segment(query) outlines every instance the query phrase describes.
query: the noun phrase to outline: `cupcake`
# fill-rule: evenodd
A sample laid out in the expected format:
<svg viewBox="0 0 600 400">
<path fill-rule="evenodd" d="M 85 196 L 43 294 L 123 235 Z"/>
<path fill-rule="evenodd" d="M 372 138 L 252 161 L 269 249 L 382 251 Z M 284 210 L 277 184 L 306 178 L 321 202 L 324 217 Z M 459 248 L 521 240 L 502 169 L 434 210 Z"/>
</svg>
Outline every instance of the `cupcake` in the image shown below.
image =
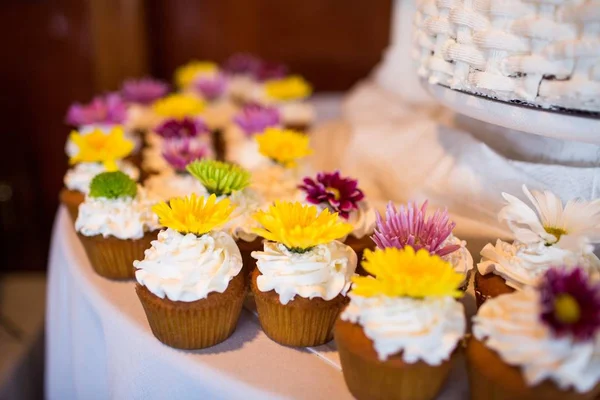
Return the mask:
<svg viewBox="0 0 600 400">
<path fill-rule="evenodd" d="M 254 191 L 248 187 L 250 182 L 250 173 L 242 168 L 232 164 L 210 160 L 202 160 L 190 163 L 187 167 L 188 172 L 198 180 L 207 193 L 216 195 L 218 201 L 228 199 L 235 208 L 227 222 L 219 228 L 233 237 L 239 247 L 244 264 L 244 272 L 247 277 L 254 268 L 255 262 L 251 255 L 252 251 L 260 249 L 263 242 L 253 230 L 259 224 L 251 217 L 255 212 L 265 206 L 263 199 Z"/>
<path fill-rule="evenodd" d="M 259 58 L 247 53 L 239 53 L 231 55 L 223 64 L 222 67 L 223 72 L 227 75 L 229 82 L 227 91 L 227 95 L 230 101 L 238 106 L 242 106 L 249 102 L 255 90 L 257 83 L 257 76 L 262 62 Z"/>
<path fill-rule="evenodd" d="M 274 107 L 263 106 L 256 104 L 247 104 L 233 117 L 233 124 L 230 125 L 225 132 L 226 149 L 225 160 L 236 163 L 247 169 L 252 170 L 256 169 L 267 164 L 267 160 L 260 154 L 258 147 L 258 143 L 254 140 L 254 136 L 263 132 L 269 127 L 280 127 L 280 115 L 278 110 Z"/>
<path fill-rule="evenodd" d="M 376 218 L 375 212 L 364 199 L 364 194 L 358 187 L 358 182 L 353 179 L 340 176 L 339 170 L 332 173 L 318 173 L 315 179 L 308 177 L 304 178 L 303 184 L 298 187 L 302 190 L 301 200 L 316 205 L 321 209 L 327 208 L 331 211 L 337 213 L 344 221 L 349 223 L 353 226 L 353 230 L 344 241 L 348 245 L 357 253 L 358 260 L 362 260 L 364 249 L 376 247 L 373 241 L 369 236 L 373 233 Z"/>
<path fill-rule="evenodd" d="M 243 275 L 241 254 L 232 237 L 223 231 L 216 231 L 216 227 L 226 222 L 233 209 L 228 199 L 217 201 L 215 194 L 205 198 L 193 194 L 187 197 L 173 199 L 168 203 L 160 203 L 153 208 L 165 229 L 161 231 L 146 252 L 143 260 L 134 262 L 137 294 L 145 311 L 151 330 L 157 339 L 169 346 L 182 349 L 200 349 L 213 346 L 227 339 L 235 330 L 247 289 Z"/>
<path fill-rule="evenodd" d="M 466 247 L 466 241 L 460 239 L 452 234 L 456 224 L 450 220 L 446 209 L 442 210 L 438 209 L 432 215 L 427 218 L 427 200 L 419 207 L 414 203 L 409 203 L 406 207 L 402 205 L 398 211 L 391 202 L 387 205 L 385 221 L 378 212 L 376 228 L 372 238 L 378 248 L 384 249 L 392 247 L 400 249 L 411 245 L 415 250 L 426 249 L 430 254 L 438 256 L 451 264 L 455 271 L 463 276 L 462 290 L 466 290 L 469 280 L 470 272 L 473 268 L 473 259 Z"/>
<path fill-rule="evenodd" d="M 139 171 L 132 163 L 121 160 L 130 154 L 134 146 L 132 142 L 124 138 L 122 127 L 115 127 L 107 134 L 97 129 L 86 135 L 83 135 L 76 131 L 71 132 L 69 140 L 76 150 L 70 157 L 69 162 L 72 166 L 66 173 L 64 177 L 64 187 L 60 193 L 61 203 L 65 205 L 73 222 L 77 219 L 78 207 L 84 200 L 85 196 L 89 191 L 91 181 L 97 175 L 103 172 L 121 170 L 135 180 L 139 179 Z"/>
<path fill-rule="evenodd" d="M 600 278 L 600 261 L 593 253 L 592 242 L 597 242 L 600 238 L 600 199 L 589 202 L 579 199 L 570 200 L 564 207 L 562 201 L 555 195 L 550 192 L 529 191 L 524 184 L 523 192 L 533 205 L 535 210 L 519 199 L 507 193 L 502 194 L 507 203 L 499 212 L 499 219 L 506 221 L 514 236 L 514 241 L 510 243 L 498 239 L 495 244 L 487 244 L 481 251 L 481 261 L 477 266 L 477 272 L 475 276 L 475 293 L 478 306 L 488 299 L 506 293 L 510 293 L 528 286 L 536 286 L 547 269 L 554 265 L 563 265 L 567 268 L 577 265 L 582 267 L 595 278 Z"/>
<path fill-rule="evenodd" d="M 310 96 L 312 89 L 309 83 L 305 81 L 302 77 L 295 75 L 283 78 L 268 80 L 264 84 L 262 89 L 256 99 L 259 103 L 274 105 L 279 109 L 282 117 L 282 122 L 285 128 L 303 132 L 308 132 L 315 120 L 315 112 L 314 107 L 305 100 Z"/>
<path fill-rule="evenodd" d="M 345 381 L 351 393 L 358 399 L 408 399 L 423 400 L 434 399 L 443 387 L 465 332 L 466 324 L 462 302 L 454 300 L 464 294 L 458 289 L 463 279 L 462 274 L 456 272 L 448 262 L 424 249 L 415 251 L 410 245 L 402 249 L 392 248 L 366 250 L 363 267 L 371 276 L 353 278 L 353 286 L 349 294 L 350 302 L 335 324 L 335 336 Z"/>
<path fill-rule="evenodd" d="M 154 102 L 165 96 L 169 90 L 169 86 L 164 82 L 150 78 L 143 78 L 139 79 L 127 79 L 122 85 L 120 93 L 122 98 L 127 103 L 127 117 L 125 125 L 129 131 L 136 132 L 144 139 L 146 133 L 152 130 L 157 124 L 157 117 L 154 113 L 151 106 Z"/>
<path fill-rule="evenodd" d="M 184 92 L 189 91 L 191 86 L 196 79 L 206 76 L 213 76 L 219 72 L 219 68 L 216 63 L 209 61 L 203 61 L 193 60 L 176 69 L 174 79 L 176 84 L 180 90 Z"/>
<path fill-rule="evenodd" d="M 213 157 L 212 150 L 207 143 L 189 138 L 183 139 L 168 139 L 162 142 L 162 155 L 169 168 L 158 174 L 150 176 L 143 184 L 148 191 L 149 195 L 163 201 L 167 201 L 175 197 L 183 197 L 193 193 L 203 196 L 208 194 L 203 185 L 193 176 L 186 169 L 187 165 L 194 161 Z"/>
<path fill-rule="evenodd" d="M 79 211 L 75 226 L 79 238 L 87 254 L 93 269 L 101 276 L 112 279 L 127 279 L 134 278 L 133 261 L 142 258 L 145 250 L 156 236 L 159 226 L 156 216 L 151 212 L 152 203 L 147 197 L 143 189 L 124 173 L 118 171 L 102 173 L 93 178 L 90 184 L 90 190 L 84 201 L 79 207 Z"/>
<path fill-rule="evenodd" d="M 348 301 L 346 295 L 357 264 L 356 254 L 351 248 L 336 240 L 348 234 L 352 229 L 351 225 L 341 221 L 338 216 L 327 209 L 319 212 L 315 206 L 286 202 L 276 202 L 267 210 L 256 213 L 255 218 L 262 226 L 254 231 L 266 239 L 263 251 L 254 251 L 251 256 L 257 260 L 257 267 L 252 275 L 251 287 L 256 303 L 260 323 L 265 333 L 273 340 L 283 345 L 300 347 L 321 345 L 331 340 L 333 336 L 332 331 L 336 318 Z"/>
<path fill-rule="evenodd" d="M 175 172 L 163 155 L 165 142 L 177 143 L 188 140 L 206 146 L 210 154 L 214 154 L 210 132 L 207 126 L 200 117 L 184 117 L 182 118 L 170 118 L 166 119 L 155 128 L 155 130 L 147 135 L 147 148 L 143 151 L 144 157 L 142 167 L 147 174 L 159 174 L 165 172 Z"/>
<path fill-rule="evenodd" d="M 583 268 L 567 268 L 563 267 L 547 269 L 540 277 L 537 287 L 527 286 L 515 292 L 501 295 L 486 301 L 473 319 L 473 337 L 467 345 L 468 368 L 472 399 L 546 399 L 550 400 L 567 399 L 596 399 L 600 392 L 600 285 L 592 282 Z"/>
<path fill-rule="evenodd" d="M 307 165 L 303 160 L 312 153 L 308 137 L 298 132 L 273 128 L 268 128 L 262 133 L 254 136 L 259 152 L 263 158 L 261 165 L 252 170 L 252 187 L 269 203 L 279 200 L 286 201 L 292 201 L 297 200 L 299 193 L 298 183 L 307 170 Z"/>
</svg>

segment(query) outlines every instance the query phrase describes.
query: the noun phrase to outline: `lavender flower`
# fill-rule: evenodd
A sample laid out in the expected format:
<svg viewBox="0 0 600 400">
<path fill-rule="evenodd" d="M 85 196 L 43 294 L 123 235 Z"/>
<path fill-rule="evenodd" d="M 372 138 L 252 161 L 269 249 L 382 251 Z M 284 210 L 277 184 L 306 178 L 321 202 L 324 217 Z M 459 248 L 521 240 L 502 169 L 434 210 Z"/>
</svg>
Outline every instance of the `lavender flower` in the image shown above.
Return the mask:
<svg viewBox="0 0 600 400">
<path fill-rule="evenodd" d="M 119 94 L 111 93 L 104 96 L 97 96 L 88 104 L 75 103 L 69 107 L 66 118 L 66 123 L 73 126 L 80 126 L 94 124 L 121 124 L 126 120 L 127 114 L 126 104 L 122 100 Z"/>
<path fill-rule="evenodd" d="M 258 104 L 249 104 L 244 107 L 233 119 L 236 124 L 248 135 L 259 133 L 263 131 L 267 128 L 276 126 L 280 124 L 280 113 L 276 108 L 272 107 L 262 106 Z"/>
<path fill-rule="evenodd" d="M 204 134 L 208 134 L 210 131 L 204 121 L 198 118 L 190 118 L 186 117 L 182 119 L 169 119 L 160 124 L 155 131 L 158 135 L 165 139 L 171 139 L 175 138 L 179 139 L 184 138 L 193 138 Z"/>
<path fill-rule="evenodd" d="M 387 207 L 385 221 L 377 212 L 377 225 L 372 239 L 379 248 L 393 247 L 401 249 L 410 244 L 416 251 L 423 248 L 431 254 L 442 256 L 449 254 L 459 249 L 460 245 L 443 245 L 444 241 L 448 238 L 455 226 L 455 222 L 450 222 L 447 210 L 437 210 L 431 218 L 426 219 L 427 200 L 420 209 L 413 203 L 409 203 L 407 207 L 401 206 L 398 212 L 391 201 Z"/>
<path fill-rule="evenodd" d="M 259 58 L 253 55 L 246 53 L 237 53 L 229 57 L 223 64 L 222 68 L 226 73 L 234 75 L 237 74 L 248 74 L 254 76 L 257 72 L 260 66 L 261 62 Z"/>
<path fill-rule="evenodd" d="M 542 278 L 540 289 L 541 313 L 540 318 L 558 336 L 572 335 L 575 340 L 582 341 L 593 339 L 600 328 L 600 284 L 591 282 L 585 271 L 579 267 L 569 270 L 563 267 L 549 269 Z"/>
<path fill-rule="evenodd" d="M 350 178 L 341 177 L 339 171 L 332 173 L 319 173 L 315 180 L 307 177 L 303 179 L 304 184 L 298 187 L 306 192 L 306 200 L 313 204 L 324 205 L 338 213 L 343 219 L 348 219 L 351 211 L 358 209 L 358 203 L 364 198 L 364 194 L 358 187 L 358 181 Z"/>
<path fill-rule="evenodd" d="M 124 82 L 121 89 L 121 94 L 124 100 L 131 103 L 137 103 L 145 105 L 151 104 L 151 103 L 167 94 L 169 87 L 167 84 L 161 81 L 149 78 L 136 79 L 138 80 L 129 79 Z"/>
<path fill-rule="evenodd" d="M 288 68 L 286 64 L 268 61 L 262 61 L 256 73 L 255 78 L 260 81 L 265 81 L 273 79 L 279 79 L 285 77 L 288 73 Z"/>
<path fill-rule="evenodd" d="M 178 172 L 186 172 L 186 166 L 191 162 L 205 158 L 212 158 L 212 152 L 208 145 L 201 141 L 188 138 L 182 139 L 171 139 L 167 140 L 163 143 L 162 152 L 163 157 L 169 164 L 174 169 Z"/>
<path fill-rule="evenodd" d="M 209 101 L 213 101 L 217 99 L 223 95 L 226 89 L 227 85 L 227 80 L 223 74 L 215 74 L 217 75 L 202 76 L 197 79 L 193 82 L 193 87 L 197 92 L 201 94 L 203 98 Z"/>
</svg>

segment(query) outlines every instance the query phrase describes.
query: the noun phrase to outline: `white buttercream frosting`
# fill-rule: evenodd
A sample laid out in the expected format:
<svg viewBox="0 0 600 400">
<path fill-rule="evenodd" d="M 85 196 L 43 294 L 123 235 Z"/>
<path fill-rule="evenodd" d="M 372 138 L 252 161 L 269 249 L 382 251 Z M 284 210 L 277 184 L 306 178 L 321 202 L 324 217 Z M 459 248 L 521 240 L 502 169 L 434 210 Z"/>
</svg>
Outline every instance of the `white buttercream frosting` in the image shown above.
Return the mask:
<svg viewBox="0 0 600 400">
<path fill-rule="evenodd" d="M 484 303 L 473 320 L 473 334 L 480 341 L 485 341 L 486 346 L 496 352 L 506 363 L 520 368 L 528 385 L 534 386 L 550 378 L 559 388 L 566 390 L 573 387 L 579 393 L 591 390 L 600 380 L 600 334 L 590 341 L 576 342 L 569 336 L 556 337 L 548 326 L 540 320 L 541 304 L 538 292 L 530 287 L 525 290 L 499 296 Z"/>
<path fill-rule="evenodd" d="M 176 197 L 184 197 L 194 193 L 199 196 L 207 196 L 208 193 L 202 184 L 194 177 L 187 173 L 179 173 L 175 172 L 171 169 L 159 174 L 151 176 L 144 182 L 144 185 L 147 190 L 149 195 L 160 200 L 166 201 Z"/>
<path fill-rule="evenodd" d="M 466 277 L 467 273 L 474 268 L 474 261 L 472 256 L 466 246 L 467 244 L 465 240 L 461 240 L 452 234 L 444 241 L 443 246 L 452 245 L 458 245 L 461 247 L 453 252 L 449 254 L 442 257 L 443 259 L 451 264 L 456 272 L 462 273 Z"/>
<path fill-rule="evenodd" d="M 358 209 L 351 211 L 349 217 L 346 221 L 353 226 L 353 231 L 349 234 L 359 239 L 369 235 L 373 234 L 376 223 L 376 214 L 374 209 L 365 201 L 360 201 L 358 204 Z"/>
<path fill-rule="evenodd" d="M 251 216 L 260 209 L 267 207 L 260 195 L 251 189 L 248 188 L 241 191 L 237 191 L 228 196 L 234 209 L 229 219 L 221 229 L 228 233 L 235 239 L 250 242 L 256 239 L 257 235 L 251 229 L 260 227 L 260 224 Z M 224 199 L 226 196 L 220 196 L 218 200 Z"/>
<path fill-rule="evenodd" d="M 237 110 L 234 104 L 227 100 L 220 100 L 220 101 L 209 103 L 201 115 L 202 118 L 207 125 L 211 130 L 220 129 L 224 129 L 228 125 L 229 125 Z"/>
<path fill-rule="evenodd" d="M 242 75 L 236 75 L 229 78 L 227 89 L 228 95 L 232 98 L 243 102 L 247 102 L 251 101 L 257 86 L 257 83 L 251 77 Z"/>
<path fill-rule="evenodd" d="M 463 304 L 450 297 L 416 299 L 405 297 L 392 298 L 387 296 L 365 297 L 355 295 L 351 292 L 349 296 L 351 300 L 347 308 L 341 313 L 341 319 L 348 322 L 360 324 L 363 328 L 365 335 L 371 340 L 380 360 L 385 361 L 391 356 L 401 353 L 402 359 L 409 364 L 422 361 L 430 365 L 440 365 L 443 361 L 448 360 L 459 342 L 465 334 L 466 325 Z"/>
<path fill-rule="evenodd" d="M 565 266 L 567 268 L 578 266 L 585 268 L 592 277 L 597 277 L 600 273 L 600 262 L 594 254 L 579 254 L 553 246 L 547 246 L 543 243 L 526 245 L 517 241 L 511 244 L 498 239 L 495 245 L 487 244 L 481 251 L 482 260 L 477 266 L 479 272 L 483 275 L 493 273 L 505 279 L 507 285 L 519 290 L 526 286 L 535 286 L 543 274 L 551 267 Z"/>
<path fill-rule="evenodd" d="M 269 242 L 264 243 L 264 251 L 254 251 L 251 256 L 257 260 L 257 267 L 261 274 L 257 279 L 257 288 L 264 293 L 273 290 L 279 295 L 280 302 L 285 305 L 297 296 L 310 299 L 319 297 L 327 301 L 333 299 L 340 294 L 345 296 L 351 286 L 351 278 L 354 274 L 357 264 L 357 255 L 349 246 L 337 241 L 317 246 L 304 253 L 294 253 L 281 244 Z"/>
<path fill-rule="evenodd" d="M 65 187 L 70 190 L 78 191 L 87 194 L 89 191 L 89 187 L 92 180 L 95 176 L 107 171 L 102 163 L 79 163 L 68 170 L 63 179 Z M 139 179 L 139 171 L 132 163 L 125 161 L 118 161 L 117 166 L 120 170 L 136 181 Z"/>
<path fill-rule="evenodd" d="M 144 260 L 134 262 L 137 281 L 155 295 L 161 298 L 167 298 L 173 301 L 191 302 L 206 298 L 212 292 L 221 293 L 225 292 L 231 280 L 240 273 L 242 266 L 241 254 L 234 240 L 227 234 L 223 232 L 210 232 L 199 237 L 193 234 L 182 234 L 170 228 L 159 232 L 157 240 L 153 241 L 151 248 L 146 250 Z"/>
<path fill-rule="evenodd" d="M 105 237 L 113 236 L 119 239 L 141 239 L 145 233 L 160 229 L 158 218 L 151 209 L 154 204 L 152 199 L 148 198 L 143 188 L 138 187 L 138 192 L 135 198 L 127 197 L 114 199 L 86 197 L 85 201 L 79 205 L 78 217 L 75 223 L 75 230 L 86 236 L 92 236 L 101 235 Z"/>
<path fill-rule="evenodd" d="M 155 114 L 151 106 L 148 106 L 140 104 L 132 104 L 128 106 L 127 113 L 127 120 L 125 124 L 125 128 L 132 131 L 137 130 L 143 131 L 147 131 L 153 129 L 157 125 L 161 118 Z"/>
<path fill-rule="evenodd" d="M 304 102 L 293 101 L 295 102 L 288 102 L 281 104 L 278 108 L 281 114 L 281 117 L 284 125 L 304 125 L 309 126 L 315 121 L 315 109 L 311 104 Z"/>
<path fill-rule="evenodd" d="M 286 201 L 292 201 L 298 198 L 301 192 L 298 187 L 300 180 L 300 171 L 296 168 L 287 168 L 271 162 L 252 171 L 252 180 L 251 187 L 261 195 L 265 201 L 271 203 L 277 200 Z"/>
</svg>

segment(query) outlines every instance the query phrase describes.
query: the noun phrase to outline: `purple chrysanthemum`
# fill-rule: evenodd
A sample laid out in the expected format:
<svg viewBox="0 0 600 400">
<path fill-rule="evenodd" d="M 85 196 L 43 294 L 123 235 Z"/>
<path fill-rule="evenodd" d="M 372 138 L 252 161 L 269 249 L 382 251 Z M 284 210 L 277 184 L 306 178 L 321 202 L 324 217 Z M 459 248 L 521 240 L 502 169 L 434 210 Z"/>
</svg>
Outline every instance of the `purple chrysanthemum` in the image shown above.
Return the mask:
<svg viewBox="0 0 600 400">
<path fill-rule="evenodd" d="M 280 122 L 280 112 L 274 107 L 262 106 L 258 104 L 248 104 L 234 117 L 234 122 L 248 135 L 259 133 L 270 127 L 278 126 Z"/>
<path fill-rule="evenodd" d="M 256 79 L 260 81 L 267 81 L 267 80 L 284 78 L 288 73 L 288 68 L 286 64 L 276 62 L 266 61 L 262 61 L 260 64 L 255 76 Z"/>
<path fill-rule="evenodd" d="M 179 172 L 185 172 L 187 165 L 191 162 L 212 156 L 212 152 L 207 143 L 204 143 L 198 140 L 195 140 L 188 138 L 182 139 L 171 139 L 164 142 L 162 146 L 162 155 L 172 168 Z"/>
<path fill-rule="evenodd" d="M 121 98 L 119 94 L 111 93 L 104 96 L 97 96 L 88 104 L 75 103 L 69 107 L 66 118 L 66 123 L 73 126 L 80 126 L 94 124 L 121 124 L 126 120 L 127 114 L 127 110 L 126 105 Z"/>
<path fill-rule="evenodd" d="M 380 249 L 391 247 L 401 249 L 409 245 L 416 250 L 425 249 L 431 254 L 442 256 L 449 254 L 459 249 L 460 245 L 443 245 L 455 227 L 455 223 L 450 221 L 447 210 L 436 210 L 433 216 L 426 218 L 427 202 L 426 200 L 419 209 L 415 203 L 408 203 L 407 207 L 401 206 L 398 211 L 391 202 L 387 205 L 385 221 L 377 212 L 377 224 L 372 239 Z"/>
<path fill-rule="evenodd" d="M 257 72 L 261 63 L 260 59 L 253 55 L 246 53 L 238 53 L 231 56 L 223 63 L 222 68 L 226 73 L 234 75 L 237 74 L 244 74 L 255 75 Z"/>
<path fill-rule="evenodd" d="M 582 341 L 594 338 L 600 327 L 600 284 L 590 282 L 586 273 L 583 269 L 578 267 L 570 270 L 563 268 L 552 268 L 547 271 L 542 279 L 540 287 L 541 309 L 541 320 L 548 325 L 557 336 L 571 335 L 576 340 Z"/>
<path fill-rule="evenodd" d="M 209 101 L 215 100 L 221 97 L 225 92 L 227 85 L 227 81 L 226 77 L 222 74 L 217 74 L 209 76 L 202 76 L 197 79 L 193 82 L 193 88 L 205 99 Z"/>
<path fill-rule="evenodd" d="M 332 173 L 318 173 L 315 180 L 307 177 L 303 179 L 303 184 L 298 187 L 306 192 L 306 200 L 313 204 L 321 204 L 326 206 L 339 214 L 343 219 L 348 219 L 351 211 L 358 209 L 358 203 L 364 198 L 364 194 L 358 187 L 358 181 L 347 177 L 341 177 L 339 171 Z"/>
<path fill-rule="evenodd" d="M 172 139 L 193 138 L 203 134 L 208 134 L 210 131 L 204 121 L 198 118 L 190 118 L 186 117 L 182 119 L 169 119 L 160 124 L 155 131 L 160 137 L 167 139 Z"/>
<path fill-rule="evenodd" d="M 121 95 L 125 101 L 132 103 L 137 103 L 145 105 L 151 104 L 151 103 L 167 94 L 169 88 L 168 84 L 161 81 L 150 78 L 144 78 L 140 79 L 129 79 L 124 82 L 121 89 Z"/>
</svg>

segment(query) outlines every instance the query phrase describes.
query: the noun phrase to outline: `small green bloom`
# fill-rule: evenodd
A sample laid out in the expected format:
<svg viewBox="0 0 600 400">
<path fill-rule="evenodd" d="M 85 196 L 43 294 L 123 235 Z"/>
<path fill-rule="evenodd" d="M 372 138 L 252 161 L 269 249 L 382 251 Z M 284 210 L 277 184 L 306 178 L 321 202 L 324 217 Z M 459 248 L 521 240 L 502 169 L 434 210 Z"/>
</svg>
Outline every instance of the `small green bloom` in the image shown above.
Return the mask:
<svg viewBox="0 0 600 400">
<path fill-rule="evenodd" d="M 236 165 L 229 163 L 210 160 L 199 160 L 188 164 L 187 168 L 188 172 L 198 179 L 210 194 L 214 194 L 218 196 L 225 195 L 229 195 L 236 191 L 242 190 L 250 184 L 251 176 L 250 172 Z"/>
<path fill-rule="evenodd" d="M 92 180 L 90 184 L 90 191 L 89 196 L 95 198 L 100 198 L 115 199 L 123 197 L 135 197 L 137 193 L 137 186 L 136 182 L 123 172 L 119 171 L 113 172 L 106 172 L 96 175 Z"/>
</svg>

